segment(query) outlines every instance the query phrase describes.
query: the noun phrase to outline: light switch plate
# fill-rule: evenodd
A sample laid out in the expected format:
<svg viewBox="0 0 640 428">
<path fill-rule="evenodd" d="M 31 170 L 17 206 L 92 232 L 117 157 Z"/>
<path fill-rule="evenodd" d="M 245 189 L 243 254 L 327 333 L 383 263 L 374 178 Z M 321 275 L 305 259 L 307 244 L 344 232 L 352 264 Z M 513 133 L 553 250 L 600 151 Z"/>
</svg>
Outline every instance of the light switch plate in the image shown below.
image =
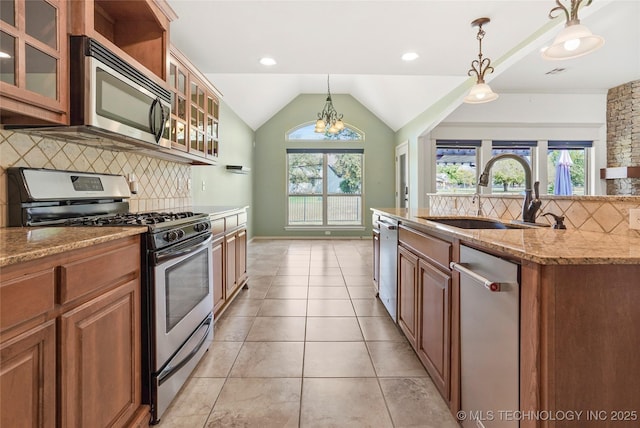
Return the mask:
<svg viewBox="0 0 640 428">
<path fill-rule="evenodd" d="M 640 209 L 630 209 L 629 212 L 629 228 L 631 229 L 640 230 Z"/>
</svg>

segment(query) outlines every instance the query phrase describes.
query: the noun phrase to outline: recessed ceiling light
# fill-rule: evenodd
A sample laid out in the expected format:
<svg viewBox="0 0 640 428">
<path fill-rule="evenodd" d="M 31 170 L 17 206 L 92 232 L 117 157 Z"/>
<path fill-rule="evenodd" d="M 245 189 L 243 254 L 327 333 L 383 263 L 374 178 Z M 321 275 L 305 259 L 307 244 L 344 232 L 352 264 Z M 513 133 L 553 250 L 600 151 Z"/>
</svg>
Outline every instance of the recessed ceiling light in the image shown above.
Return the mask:
<svg viewBox="0 0 640 428">
<path fill-rule="evenodd" d="M 417 53 L 413 52 L 408 52 L 404 54 L 403 54 L 401 58 L 405 61 L 412 61 L 418 58 L 419 56 Z"/>
<path fill-rule="evenodd" d="M 260 59 L 260 63 L 263 65 L 268 66 L 272 66 L 277 64 L 276 60 L 272 58 L 268 57 L 264 57 Z"/>
</svg>

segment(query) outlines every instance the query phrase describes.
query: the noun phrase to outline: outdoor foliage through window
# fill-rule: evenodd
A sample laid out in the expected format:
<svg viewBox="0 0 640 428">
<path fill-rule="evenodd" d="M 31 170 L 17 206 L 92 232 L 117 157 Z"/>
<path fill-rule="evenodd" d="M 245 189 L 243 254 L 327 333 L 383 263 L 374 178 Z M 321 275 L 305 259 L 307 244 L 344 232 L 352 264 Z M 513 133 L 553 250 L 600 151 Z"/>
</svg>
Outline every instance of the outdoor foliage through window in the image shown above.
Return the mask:
<svg viewBox="0 0 640 428">
<path fill-rule="evenodd" d="M 287 153 L 288 161 L 288 225 L 313 226 L 362 225 L 362 185 L 363 155 L 361 150 L 332 152 L 315 152 L 308 150 L 300 150 Z"/>
</svg>

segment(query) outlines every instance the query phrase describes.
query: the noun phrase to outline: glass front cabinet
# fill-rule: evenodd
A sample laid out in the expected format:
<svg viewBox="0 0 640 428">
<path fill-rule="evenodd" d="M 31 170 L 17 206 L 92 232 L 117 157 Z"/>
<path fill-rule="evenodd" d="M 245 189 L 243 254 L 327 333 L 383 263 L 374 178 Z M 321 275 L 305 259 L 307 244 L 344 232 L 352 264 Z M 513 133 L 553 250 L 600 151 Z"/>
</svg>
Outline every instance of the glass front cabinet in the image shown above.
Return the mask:
<svg viewBox="0 0 640 428">
<path fill-rule="evenodd" d="M 172 48 L 169 72 L 169 84 L 173 93 L 173 102 L 171 116 L 171 132 L 167 138 L 171 141 L 173 148 L 198 156 L 213 160 L 218 159 L 219 151 L 218 126 L 219 122 L 219 100 L 212 88 L 180 52 Z"/>
<path fill-rule="evenodd" d="M 67 58 L 66 25 L 67 19 L 67 2 L 63 0 L 0 0 L 0 111 L 2 124 L 29 124 L 52 123 L 68 124 Z"/>
</svg>

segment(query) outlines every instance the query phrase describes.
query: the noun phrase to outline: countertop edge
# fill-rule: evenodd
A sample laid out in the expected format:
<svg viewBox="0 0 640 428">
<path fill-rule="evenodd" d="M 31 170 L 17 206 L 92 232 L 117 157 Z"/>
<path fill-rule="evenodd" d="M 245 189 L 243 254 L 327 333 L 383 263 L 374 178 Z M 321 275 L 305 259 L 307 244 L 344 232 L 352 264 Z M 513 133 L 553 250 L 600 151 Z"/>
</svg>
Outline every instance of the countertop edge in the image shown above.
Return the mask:
<svg viewBox="0 0 640 428">
<path fill-rule="evenodd" d="M 77 240 L 69 240 L 57 245 L 48 246 L 25 251 L 16 254 L 0 257 L 0 268 L 23 262 L 34 260 L 45 257 L 54 255 L 73 250 L 87 247 L 131 236 L 142 234 L 149 230 L 145 225 L 144 227 L 130 227 L 122 228 L 118 231 L 110 234 L 83 239 Z"/>
<path fill-rule="evenodd" d="M 579 255 L 570 257 L 562 256 L 555 254 L 546 255 L 539 252 L 529 252 L 525 250 L 503 242 L 491 241 L 478 235 L 482 234 L 482 230 L 469 230 L 436 223 L 420 218 L 413 214 L 422 215 L 422 211 L 429 212 L 426 209 L 408 212 L 404 209 L 390 208 L 371 208 L 372 212 L 392 217 L 402 223 L 426 230 L 446 235 L 458 239 L 462 242 L 466 242 L 499 252 L 524 260 L 533 262 L 542 265 L 591 265 L 598 264 L 619 265 L 640 264 L 640 256 L 622 254 L 614 256 Z M 566 234 L 570 236 L 579 236 L 583 232 L 576 230 L 552 230 L 548 228 L 541 229 L 535 228 L 525 229 L 494 230 L 490 232 L 508 234 L 519 233 L 522 238 L 521 241 L 526 241 L 527 235 L 533 238 L 539 233 L 545 233 Z M 614 236 L 609 234 L 594 232 L 585 233 L 603 235 L 603 238 Z M 620 241 L 627 239 L 638 239 L 620 236 Z M 398 214 L 398 210 L 405 210 L 404 214 Z M 453 216 L 439 216 L 432 217 L 455 217 Z"/>
</svg>

